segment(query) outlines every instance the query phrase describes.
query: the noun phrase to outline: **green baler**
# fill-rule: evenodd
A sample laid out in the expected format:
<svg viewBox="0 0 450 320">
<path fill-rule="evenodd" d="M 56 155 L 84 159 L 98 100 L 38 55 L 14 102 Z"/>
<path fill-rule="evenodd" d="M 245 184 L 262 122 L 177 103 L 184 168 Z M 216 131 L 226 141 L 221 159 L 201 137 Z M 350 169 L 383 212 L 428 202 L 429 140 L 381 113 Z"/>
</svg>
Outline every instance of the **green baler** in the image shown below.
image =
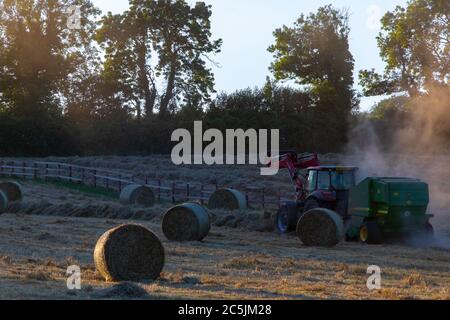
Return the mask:
<svg viewBox="0 0 450 320">
<path fill-rule="evenodd" d="M 347 238 L 352 239 L 358 238 L 362 241 L 371 244 L 381 243 L 385 237 L 392 235 L 417 235 L 432 236 L 433 229 L 429 221 L 432 216 L 426 213 L 429 202 L 429 196 L 428 185 L 421 180 L 408 178 L 392 178 L 388 177 L 372 178 L 368 177 L 350 190 L 349 207 L 349 217 L 347 228 Z"/>
</svg>

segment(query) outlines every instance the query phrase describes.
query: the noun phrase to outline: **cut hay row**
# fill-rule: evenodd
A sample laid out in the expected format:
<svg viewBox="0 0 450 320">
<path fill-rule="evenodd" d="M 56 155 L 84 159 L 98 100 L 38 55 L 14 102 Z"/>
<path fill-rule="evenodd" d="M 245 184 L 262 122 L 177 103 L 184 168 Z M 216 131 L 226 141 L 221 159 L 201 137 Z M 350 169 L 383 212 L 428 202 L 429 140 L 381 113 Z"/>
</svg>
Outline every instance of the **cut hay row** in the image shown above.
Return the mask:
<svg viewBox="0 0 450 320">
<path fill-rule="evenodd" d="M 7 209 L 9 213 L 32 215 L 54 216 L 67 217 L 96 218 L 101 218 L 127 220 L 140 220 L 151 221 L 160 218 L 161 214 L 158 207 L 150 209 L 135 209 L 121 205 L 109 204 L 85 204 L 63 203 L 55 204 L 45 201 L 37 201 L 33 202 L 25 201 L 27 202 L 10 203 Z"/>
<path fill-rule="evenodd" d="M 208 211 L 202 206 L 196 203 L 187 203 L 173 207 L 163 215 L 162 228 L 163 232 L 167 239 L 173 241 L 202 241 L 208 234 L 211 227 L 211 220 Z"/>
<path fill-rule="evenodd" d="M 139 173 L 135 174 L 125 171 L 113 171 L 96 167 L 92 167 L 92 164 L 86 164 L 90 166 L 81 166 L 73 163 L 30 161 L 31 162 L 9 160 L 0 158 L 0 176 L 20 177 L 28 179 L 49 179 L 101 188 L 122 192 L 124 186 L 131 185 L 137 185 L 144 186 L 153 189 L 159 200 L 171 201 L 173 203 L 177 203 L 181 201 L 208 201 L 210 197 L 218 187 L 217 183 L 183 182 L 182 181 L 164 180 Z M 247 205 L 251 203 L 258 207 L 267 208 L 271 207 L 275 208 L 284 200 L 280 196 L 280 190 L 276 191 L 269 188 L 252 188 L 243 186 L 245 189 L 245 196 L 242 192 L 232 189 L 219 189 L 226 192 L 234 194 L 234 200 L 226 201 L 226 196 L 220 196 L 221 191 L 213 197 L 211 205 L 212 208 L 222 208 L 232 210 L 237 210 L 246 209 Z M 225 205 L 219 203 L 216 207 L 214 203 L 216 197 L 225 197 Z"/>
<path fill-rule="evenodd" d="M 122 204 L 127 204 L 136 205 L 144 207 L 152 207 L 155 202 L 155 197 L 153 192 L 150 187 L 139 185 L 133 184 L 125 187 L 121 192 L 120 196 L 120 200 Z"/>
<path fill-rule="evenodd" d="M 159 277 L 164 265 L 165 259 L 164 249 L 161 242 L 155 234 L 143 226 L 130 224 L 120 226 L 112 229 L 104 233 L 97 242 L 94 252 L 94 260 L 96 268 L 106 281 L 130 281 L 153 280 Z"/>
<path fill-rule="evenodd" d="M 245 210 L 247 207 L 245 195 L 239 191 L 234 189 L 225 188 L 227 189 L 219 189 L 214 192 L 210 197 L 208 201 L 208 208 L 213 209 L 241 210 Z"/>
<path fill-rule="evenodd" d="M 331 247 L 336 245 L 344 239 L 344 226 L 342 218 L 338 214 L 331 210 L 322 208 L 316 208 L 318 209 L 313 209 L 305 213 L 300 219 L 297 225 L 297 235 L 304 244 L 308 246 Z"/>
</svg>

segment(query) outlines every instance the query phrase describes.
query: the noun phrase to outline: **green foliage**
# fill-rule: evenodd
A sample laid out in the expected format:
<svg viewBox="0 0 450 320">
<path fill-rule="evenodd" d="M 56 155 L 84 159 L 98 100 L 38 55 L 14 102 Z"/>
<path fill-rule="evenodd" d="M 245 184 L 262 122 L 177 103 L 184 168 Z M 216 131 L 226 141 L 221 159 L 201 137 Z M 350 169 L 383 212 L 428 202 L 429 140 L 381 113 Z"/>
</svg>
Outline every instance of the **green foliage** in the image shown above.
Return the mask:
<svg viewBox="0 0 450 320">
<path fill-rule="evenodd" d="M 271 68 L 275 79 L 268 78 L 264 87 L 219 94 L 214 98 L 214 76 L 207 64 L 211 56 L 220 51 L 222 40 L 211 40 L 211 7 L 202 2 L 190 6 L 186 0 L 131 0 L 129 9 L 121 14 L 103 16 L 97 26 L 95 19 L 100 13 L 89 0 L 20 0 L 2 0 L 0 6 L 0 156 L 22 156 L 115 154 L 120 155 L 159 153 L 169 153 L 172 147 L 170 140 L 173 130 L 180 128 L 192 129 L 193 121 L 202 120 L 205 128 L 281 129 L 281 148 L 321 152 L 339 151 L 346 141 L 350 121 L 363 115 L 356 114 L 358 98 L 353 89 L 353 58 L 348 45 L 349 30 L 347 13 L 326 5 L 308 16 L 302 15 L 291 28 L 284 26 L 274 32 L 275 42 L 268 50 L 275 56 Z M 373 71 L 360 71 L 360 80 L 368 96 L 407 90 L 412 98 L 399 96 L 382 101 L 368 116 L 385 142 L 391 140 L 398 128 L 428 128 L 428 136 L 435 137 L 430 131 L 437 131 L 442 141 L 450 141 L 448 117 L 449 45 L 449 2 L 444 0 L 411 0 L 406 9 L 399 7 L 385 15 L 382 21 L 383 29 L 378 39 L 381 55 L 388 67 L 382 76 Z M 82 17 L 80 29 L 68 29 L 67 24 L 67 8 L 72 5 L 81 5 Z M 296 88 L 279 85 L 283 80 L 294 80 Z M 96 43 L 102 47 L 105 56 L 100 57 Z"/>
<path fill-rule="evenodd" d="M 371 110 L 370 114 L 370 118 L 379 120 L 384 119 L 388 119 L 395 124 L 395 121 L 400 121 L 402 117 L 404 117 L 407 112 L 407 107 L 409 100 L 409 98 L 405 96 L 394 96 L 381 101 Z"/>
<path fill-rule="evenodd" d="M 348 123 L 348 118 L 359 102 L 353 90 L 353 75 L 354 61 L 349 49 L 348 37 L 350 30 L 348 26 L 348 16 L 346 12 L 336 10 L 329 4 L 308 16 L 301 15 L 292 28 L 285 26 L 273 32 L 277 42 L 269 48 L 269 52 L 273 53 L 275 60 L 272 64 L 271 68 L 277 80 L 294 80 L 299 84 L 309 89 L 311 100 L 311 106 L 316 108 L 315 112 L 316 116 L 310 120 L 310 125 L 319 131 L 316 135 L 320 136 L 320 132 L 326 131 L 341 143 L 345 141 Z M 329 140 L 326 136 L 322 138 Z"/>
<path fill-rule="evenodd" d="M 376 74 L 373 70 L 360 70 L 360 83 L 364 88 L 364 94 L 369 96 L 398 92 L 408 92 L 410 96 L 415 96 L 433 87 L 442 86 L 448 87 L 450 76 L 450 3 L 446 0 L 410 0 L 405 8 L 398 6 L 394 11 L 386 13 L 382 19 L 382 31 L 377 38 L 381 56 L 386 63 L 386 68 L 383 75 Z"/>
<path fill-rule="evenodd" d="M 211 41 L 210 20 L 211 8 L 202 2 L 198 2 L 192 8 L 183 0 L 170 1 L 166 0 L 151 1 L 141 0 L 132 0 L 130 4 L 130 9 L 123 14 L 115 15 L 109 14 L 103 18 L 96 37 L 98 42 L 103 45 L 106 51 L 106 58 L 103 69 L 103 79 L 108 83 L 112 83 L 117 86 L 111 89 L 111 93 L 122 97 L 124 101 L 131 101 L 139 118 L 142 114 L 140 102 L 144 102 L 145 112 L 149 117 L 152 113 L 157 103 L 161 116 L 167 116 L 171 108 L 175 110 L 178 99 L 182 98 L 188 104 L 199 104 L 210 99 L 210 93 L 214 91 L 214 78 L 212 72 L 205 64 L 209 54 L 219 53 L 222 40 Z M 162 92 L 158 92 L 156 83 L 161 82 L 161 77 L 166 83 L 166 87 Z"/>
</svg>

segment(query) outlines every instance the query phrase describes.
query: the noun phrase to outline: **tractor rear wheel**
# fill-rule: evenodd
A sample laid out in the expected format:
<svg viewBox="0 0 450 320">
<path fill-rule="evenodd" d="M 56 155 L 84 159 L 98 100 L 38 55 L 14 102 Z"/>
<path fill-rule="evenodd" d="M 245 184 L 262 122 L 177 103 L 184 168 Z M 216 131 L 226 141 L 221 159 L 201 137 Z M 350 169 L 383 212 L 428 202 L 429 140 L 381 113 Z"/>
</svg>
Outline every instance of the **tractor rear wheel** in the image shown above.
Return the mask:
<svg viewBox="0 0 450 320">
<path fill-rule="evenodd" d="M 382 234 L 377 222 L 371 221 L 367 222 L 363 222 L 365 223 L 361 226 L 359 233 L 359 238 L 361 242 L 369 244 L 381 244 L 382 242 Z"/>
</svg>

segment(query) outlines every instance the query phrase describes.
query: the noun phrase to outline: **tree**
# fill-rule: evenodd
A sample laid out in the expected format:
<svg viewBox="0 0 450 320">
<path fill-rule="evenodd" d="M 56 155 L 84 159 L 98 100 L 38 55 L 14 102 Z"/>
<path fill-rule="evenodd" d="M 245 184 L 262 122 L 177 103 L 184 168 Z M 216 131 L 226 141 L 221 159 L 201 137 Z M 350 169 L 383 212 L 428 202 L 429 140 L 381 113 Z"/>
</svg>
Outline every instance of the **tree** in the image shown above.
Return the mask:
<svg viewBox="0 0 450 320">
<path fill-rule="evenodd" d="M 67 87 L 68 79 L 75 80 L 81 67 L 90 60 L 92 50 L 91 43 L 91 36 L 96 24 L 89 20 L 96 15 L 97 11 L 89 1 L 83 0 L 60 1 L 54 0 L 43 1 L 29 0 L 18 1 L 4 0 L 0 5 L 0 67 L 2 71 L 0 75 L 0 91 L 7 108 L 16 113 L 24 115 L 28 115 L 47 109 L 55 108 L 61 101 L 61 95 Z M 69 14 L 69 7 L 80 5 L 83 13 L 79 29 L 70 29 L 67 25 Z"/>
<path fill-rule="evenodd" d="M 372 70 L 360 70 L 360 83 L 364 88 L 364 95 L 373 95 L 390 94 L 396 92 L 407 92 L 411 97 L 419 95 L 422 91 L 428 91 L 431 87 L 448 86 L 450 74 L 450 3 L 446 0 L 410 0 L 405 8 L 397 6 L 393 12 L 386 13 L 382 19 L 382 30 L 377 38 L 381 56 L 386 63 L 385 73 L 381 75 Z"/>
<path fill-rule="evenodd" d="M 102 18 L 101 25 L 96 35 L 96 39 L 105 49 L 105 61 L 103 65 L 102 77 L 112 90 L 109 94 L 122 96 L 123 103 L 132 103 L 138 118 L 142 117 L 143 111 L 141 105 L 144 105 L 145 114 L 149 115 L 153 114 L 157 96 L 157 92 L 153 67 L 151 65 L 153 41 L 152 36 L 156 3 L 153 1 L 145 1 L 145 10 L 140 9 L 144 2 L 142 1 L 132 1 L 130 9 L 122 14 L 113 15 L 110 13 Z"/>
<path fill-rule="evenodd" d="M 347 128 L 347 118 L 358 103 L 353 88 L 353 75 L 354 61 L 349 49 L 348 35 L 350 30 L 348 26 L 348 13 L 335 9 L 330 5 L 318 9 L 317 13 L 313 13 L 308 16 L 301 15 L 292 28 L 285 26 L 273 32 L 277 42 L 269 48 L 269 52 L 273 53 L 275 60 L 270 67 L 277 80 L 292 80 L 301 85 L 312 94 L 312 106 L 316 108 L 318 112 L 314 120 L 317 130 L 323 130 L 324 125 L 340 143 L 345 139 Z"/>
<path fill-rule="evenodd" d="M 146 114 L 150 115 L 158 102 L 160 115 L 167 115 L 170 111 L 170 105 L 175 105 L 179 98 L 183 98 L 188 105 L 199 104 L 210 99 L 210 93 L 214 91 L 214 76 L 206 64 L 210 54 L 219 52 L 222 41 L 218 40 L 212 41 L 210 27 L 211 7 L 199 1 L 194 7 L 190 7 L 184 0 L 159 0 L 155 1 L 143 0 L 131 0 L 130 9 L 121 15 L 107 15 L 102 20 L 102 25 L 98 32 L 97 39 L 106 49 L 106 60 L 104 66 L 104 76 L 117 83 L 117 91 L 128 100 L 134 100 L 138 116 L 140 112 L 140 101 L 144 101 Z M 158 93 L 157 83 L 165 83 L 165 89 Z"/>
<path fill-rule="evenodd" d="M 94 17 L 99 13 L 89 0 L 48 0 L 44 1 L 32 0 L 15 1 L 11 0 L 2 0 L 0 6 L 0 92 L 3 116 L 16 123 L 15 139 L 8 142 L 23 152 L 28 149 L 30 154 L 70 152 L 63 138 L 69 136 L 69 127 L 63 117 L 63 111 L 71 101 L 79 100 L 79 93 L 75 88 L 86 80 L 86 75 L 95 61 L 96 50 L 92 45 L 92 35 L 96 27 Z M 69 20 L 76 6 L 79 6 L 81 13 L 79 27 L 70 28 Z"/>
</svg>

